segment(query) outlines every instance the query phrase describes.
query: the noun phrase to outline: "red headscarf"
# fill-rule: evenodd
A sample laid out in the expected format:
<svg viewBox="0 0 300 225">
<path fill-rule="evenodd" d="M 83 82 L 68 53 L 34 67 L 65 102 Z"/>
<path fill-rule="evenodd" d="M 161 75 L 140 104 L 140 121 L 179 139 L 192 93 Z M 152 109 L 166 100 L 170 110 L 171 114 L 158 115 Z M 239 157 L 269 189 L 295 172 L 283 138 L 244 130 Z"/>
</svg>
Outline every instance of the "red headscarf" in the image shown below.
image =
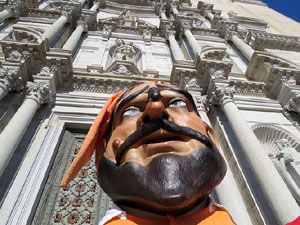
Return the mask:
<svg viewBox="0 0 300 225">
<path fill-rule="evenodd" d="M 60 185 L 62 187 L 66 187 L 69 183 L 77 174 L 84 165 L 89 161 L 92 156 L 95 149 L 99 142 L 103 141 L 113 113 L 118 100 L 126 90 L 124 90 L 112 96 L 106 103 L 96 118 L 88 133 L 80 150 L 70 166 L 67 171 Z M 97 162 L 100 158 L 99 152 L 97 152 L 96 161 L 97 166 Z M 104 152 L 100 153 L 101 154 Z"/>
</svg>

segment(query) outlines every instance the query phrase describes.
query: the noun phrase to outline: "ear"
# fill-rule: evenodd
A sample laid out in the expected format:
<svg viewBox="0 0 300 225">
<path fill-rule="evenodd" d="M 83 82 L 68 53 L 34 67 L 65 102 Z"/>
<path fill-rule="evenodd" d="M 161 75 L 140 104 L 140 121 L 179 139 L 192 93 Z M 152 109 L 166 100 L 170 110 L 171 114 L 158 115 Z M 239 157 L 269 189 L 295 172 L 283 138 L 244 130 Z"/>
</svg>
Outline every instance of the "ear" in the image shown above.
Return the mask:
<svg viewBox="0 0 300 225">
<path fill-rule="evenodd" d="M 219 144 L 218 139 L 215 131 L 212 127 L 208 125 L 208 129 L 207 131 L 208 135 L 213 142 L 216 146 L 219 150 L 220 145 L 219 147 Z"/>
<path fill-rule="evenodd" d="M 98 165 L 105 151 L 106 147 L 106 141 L 107 140 L 103 139 L 97 144 L 96 148 L 95 163 L 96 168 L 98 168 Z"/>
</svg>

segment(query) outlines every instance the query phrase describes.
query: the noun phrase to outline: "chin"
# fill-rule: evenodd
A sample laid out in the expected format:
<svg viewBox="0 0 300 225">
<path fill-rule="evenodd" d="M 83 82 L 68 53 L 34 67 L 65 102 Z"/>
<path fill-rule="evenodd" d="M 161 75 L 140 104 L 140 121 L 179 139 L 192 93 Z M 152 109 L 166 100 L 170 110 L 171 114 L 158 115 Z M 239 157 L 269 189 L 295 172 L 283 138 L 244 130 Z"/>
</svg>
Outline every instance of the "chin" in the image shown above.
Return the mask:
<svg viewBox="0 0 300 225">
<path fill-rule="evenodd" d="M 98 181 L 103 190 L 107 193 L 118 206 L 124 206 L 144 210 L 153 213 L 163 215 L 168 214 L 178 216 L 186 213 L 199 205 L 221 181 L 225 175 L 226 171 L 226 165 L 223 158 L 217 149 L 200 148 L 195 150 L 191 155 L 183 156 L 168 153 L 157 156 L 146 166 L 142 166 L 135 162 L 127 162 L 120 166 L 116 166 L 116 164 L 103 156 L 100 162 L 98 169 Z"/>
</svg>

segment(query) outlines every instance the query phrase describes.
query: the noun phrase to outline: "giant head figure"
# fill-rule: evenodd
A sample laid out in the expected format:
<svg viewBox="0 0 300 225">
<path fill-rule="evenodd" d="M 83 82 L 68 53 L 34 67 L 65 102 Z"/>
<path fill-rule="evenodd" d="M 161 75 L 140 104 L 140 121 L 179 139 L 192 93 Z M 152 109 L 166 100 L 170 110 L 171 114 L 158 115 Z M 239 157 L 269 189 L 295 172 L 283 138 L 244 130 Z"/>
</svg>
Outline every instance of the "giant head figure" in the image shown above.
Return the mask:
<svg viewBox="0 0 300 225">
<path fill-rule="evenodd" d="M 82 148 L 62 183 L 64 187 L 90 158 L 96 148 L 96 163 L 99 184 L 118 206 L 129 211 L 136 209 L 154 214 L 163 215 L 169 214 L 176 216 L 183 215 L 205 203 L 209 194 L 222 180 L 226 171 L 225 163 L 218 150 L 218 144 L 215 131 L 200 118 L 197 111 L 191 95 L 186 91 L 174 86 L 160 82 L 150 82 L 139 85 L 112 97 L 102 110 L 91 128 Z"/>
</svg>

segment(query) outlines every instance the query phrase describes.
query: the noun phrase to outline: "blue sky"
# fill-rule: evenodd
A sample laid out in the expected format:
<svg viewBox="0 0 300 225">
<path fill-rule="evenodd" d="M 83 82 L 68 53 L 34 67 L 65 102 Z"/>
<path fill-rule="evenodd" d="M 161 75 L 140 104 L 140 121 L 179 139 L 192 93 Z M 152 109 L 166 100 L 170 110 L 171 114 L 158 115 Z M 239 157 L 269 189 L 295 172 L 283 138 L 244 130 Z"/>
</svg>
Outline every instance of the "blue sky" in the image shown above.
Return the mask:
<svg viewBox="0 0 300 225">
<path fill-rule="evenodd" d="M 300 0 L 263 0 L 264 3 L 267 3 L 269 7 L 285 15 L 290 18 L 294 19 L 295 21 L 300 22 Z"/>
</svg>

